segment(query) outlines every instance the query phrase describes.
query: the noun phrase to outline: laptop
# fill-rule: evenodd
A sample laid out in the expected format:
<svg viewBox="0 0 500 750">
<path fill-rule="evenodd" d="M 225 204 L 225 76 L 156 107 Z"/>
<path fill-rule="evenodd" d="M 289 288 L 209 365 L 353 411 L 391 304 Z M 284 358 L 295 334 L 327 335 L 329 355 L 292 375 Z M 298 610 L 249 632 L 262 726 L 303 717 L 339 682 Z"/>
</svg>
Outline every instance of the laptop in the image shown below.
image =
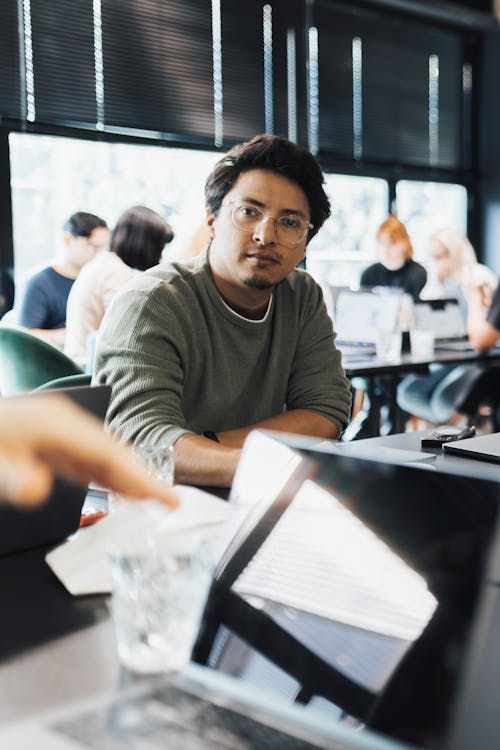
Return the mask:
<svg viewBox="0 0 500 750">
<path fill-rule="evenodd" d="M 447 453 L 458 456 L 475 459 L 492 463 L 500 463 L 500 433 L 493 433 L 474 437 L 443 444 L 443 450 Z"/>
<path fill-rule="evenodd" d="M 387 462 L 345 454 L 332 442 L 256 431 L 247 438 L 229 501 L 247 509 L 216 570 L 221 607 L 226 603 L 221 591 L 226 586 L 245 603 L 238 616 L 228 617 L 221 611 L 219 634 L 206 661 L 211 667 L 254 682 L 259 668 L 263 674 L 262 689 L 272 686 L 288 700 L 319 701 L 341 725 L 366 726 L 396 740 L 404 739 L 419 747 L 458 747 L 454 721 L 463 713 L 457 708 L 464 694 L 468 696 L 474 682 L 489 679 L 487 670 L 479 676 L 470 661 L 478 656 L 465 647 L 476 638 L 492 613 L 482 600 L 485 581 L 493 582 L 491 595 L 498 598 L 499 571 L 488 567 L 491 549 L 500 547 L 496 532 L 500 484 L 475 472 L 452 473 L 449 467 L 393 461 Z M 492 700 L 487 707 L 494 718 L 496 710 Z M 500 627 L 500 608 L 492 628 Z M 214 619 L 205 624 L 207 634 L 214 625 Z M 265 640 L 266 627 L 275 637 Z M 252 606 L 258 612 L 253 623 Z"/>
<path fill-rule="evenodd" d="M 401 306 L 401 294 L 394 292 L 384 294 L 380 293 L 345 290 L 339 293 L 334 318 L 334 328 L 337 333 L 336 342 L 345 354 L 375 353 L 377 339 L 380 330 L 396 330 Z"/>
<path fill-rule="evenodd" d="M 63 540 L 78 529 L 83 505 L 87 494 L 87 486 L 79 485 L 56 477 L 50 497 L 43 505 L 29 510 L 17 508 L 7 503 L 0 504 L 0 555 L 6 555 L 44 545 L 54 544 Z M 111 386 L 81 386 L 64 389 L 54 389 L 50 391 L 36 391 L 37 398 L 49 397 L 51 394 L 58 393 L 69 398 L 76 404 L 91 413 L 103 422 L 108 408 L 111 392 Z M 22 398 L 29 398 L 31 394 L 28 394 Z"/>
<path fill-rule="evenodd" d="M 473 346 L 468 340 L 465 317 L 457 299 L 449 298 L 450 299 L 417 300 L 414 305 L 415 327 L 434 331 L 435 337 L 435 348 L 459 351 L 473 351 Z"/>
</svg>

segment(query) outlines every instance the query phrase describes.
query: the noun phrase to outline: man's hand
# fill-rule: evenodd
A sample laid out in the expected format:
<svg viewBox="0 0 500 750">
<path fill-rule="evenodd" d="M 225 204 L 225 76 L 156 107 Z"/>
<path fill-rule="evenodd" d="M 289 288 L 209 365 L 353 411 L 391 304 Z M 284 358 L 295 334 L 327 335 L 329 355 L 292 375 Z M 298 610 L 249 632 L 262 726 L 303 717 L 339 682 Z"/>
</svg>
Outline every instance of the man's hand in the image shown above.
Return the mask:
<svg viewBox="0 0 500 750">
<path fill-rule="evenodd" d="M 55 474 L 59 474 L 70 480 L 85 484 L 92 481 L 118 492 L 137 498 L 155 497 L 172 506 L 176 506 L 179 502 L 166 488 L 148 475 L 146 466 L 134 454 L 131 448 L 116 442 L 104 432 L 100 422 L 62 396 L 48 393 L 41 396 L 23 396 L 0 399 L 0 500 L 7 500 L 20 505 L 28 505 L 40 503 L 49 496 Z"/>
</svg>

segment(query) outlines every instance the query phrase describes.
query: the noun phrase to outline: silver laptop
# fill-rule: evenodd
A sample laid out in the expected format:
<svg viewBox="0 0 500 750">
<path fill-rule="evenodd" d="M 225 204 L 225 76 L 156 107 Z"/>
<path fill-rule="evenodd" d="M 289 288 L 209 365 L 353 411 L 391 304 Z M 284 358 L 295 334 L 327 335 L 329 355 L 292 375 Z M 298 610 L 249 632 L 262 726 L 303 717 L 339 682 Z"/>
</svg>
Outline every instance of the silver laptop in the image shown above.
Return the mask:
<svg viewBox="0 0 500 750">
<path fill-rule="evenodd" d="M 443 444 L 443 450 L 447 453 L 458 456 L 494 463 L 500 463 L 500 433 L 493 433 Z"/>
<path fill-rule="evenodd" d="M 358 353 L 364 351 L 375 352 L 376 343 L 380 329 L 391 330 L 396 330 L 401 303 L 401 296 L 399 292 L 383 293 L 343 290 L 338 296 L 334 319 L 334 328 L 337 333 L 337 343 L 342 349 L 344 353 Z"/>
<path fill-rule="evenodd" d="M 468 340 L 465 315 L 457 299 L 451 298 L 447 299 L 421 300 L 415 301 L 414 308 L 415 327 L 432 330 L 435 335 L 435 348 L 462 351 L 473 350 L 472 344 Z"/>
</svg>

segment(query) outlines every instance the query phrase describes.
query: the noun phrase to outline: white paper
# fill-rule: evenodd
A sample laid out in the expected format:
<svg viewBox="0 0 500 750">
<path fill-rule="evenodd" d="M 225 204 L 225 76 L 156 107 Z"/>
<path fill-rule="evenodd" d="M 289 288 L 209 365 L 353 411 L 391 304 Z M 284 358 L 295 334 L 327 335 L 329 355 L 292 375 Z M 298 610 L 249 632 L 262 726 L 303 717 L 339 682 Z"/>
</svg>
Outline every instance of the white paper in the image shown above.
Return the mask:
<svg viewBox="0 0 500 750">
<path fill-rule="evenodd" d="M 47 555 L 45 559 L 51 569 L 71 594 L 79 595 L 111 592 L 111 573 L 107 550 L 111 544 L 122 547 L 126 547 L 141 542 L 154 532 L 155 543 L 177 551 L 182 548 L 188 549 L 198 543 L 201 538 L 213 538 L 219 534 L 228 514 L 228 503 L 194 487 L 173 487 L 173 492 L 180 499 L 180 506 L 173 510 L 155 501 L 139 501 L 127 503 L 127 507 L 121 512 L 112 513 L 92 526 L 82 528 L 72 537 Z"/>
</svg>

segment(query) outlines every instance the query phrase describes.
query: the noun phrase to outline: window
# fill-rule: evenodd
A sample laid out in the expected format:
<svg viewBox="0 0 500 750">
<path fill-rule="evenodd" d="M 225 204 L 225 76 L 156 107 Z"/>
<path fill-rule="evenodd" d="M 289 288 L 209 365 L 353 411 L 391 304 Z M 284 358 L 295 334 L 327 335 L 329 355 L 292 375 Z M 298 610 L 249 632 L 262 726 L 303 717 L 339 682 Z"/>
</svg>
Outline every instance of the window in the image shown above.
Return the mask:
<svg viewBox="0 0 500 750">
<path fill-rule="evenodd" d="M 307 268 L 318 281 L 337 286 L 358 286 L 361 270 L 372 261 L 375 253 L 375 235 L 378 227 L 388 214 L 388 184 L 383 179 L 332 174 L 326 174 L 326 189 L 332 205 L 332 215 L 309 245 L 307 252 Z"/>
<path fill-rule="evenodd" d="M 405 223 L 414 246 L 415 258 L 425 265 L 427 264 L 427 240 L 434 231 L 448 226 L 461 230 L 465 235 L 467 231 L 467 190 L 463 185 L 432 182 L 401 180 L 396 184 L 396 204 L 398 217 Z"/>
<path fill-rule="evenodd" d="M 20 280 L 35 267 L 47 264 L 59 251 L 63 223 L 74 211 L 83 210 L 100 215 L 112 226 L 123 210 L 133 205 L 144 204 L 161 214 L 168 220 L 175 232 L 175 238 L 167 250 L 169 258 L 180 253 L 204 218 L 204 181 L 219 157 L 218 153 L 165 147 L 107 143 L 27 134 L 11 134 L 9 139 L 11 156 L 11 173 L 16 281 Z"/>
</svg>

